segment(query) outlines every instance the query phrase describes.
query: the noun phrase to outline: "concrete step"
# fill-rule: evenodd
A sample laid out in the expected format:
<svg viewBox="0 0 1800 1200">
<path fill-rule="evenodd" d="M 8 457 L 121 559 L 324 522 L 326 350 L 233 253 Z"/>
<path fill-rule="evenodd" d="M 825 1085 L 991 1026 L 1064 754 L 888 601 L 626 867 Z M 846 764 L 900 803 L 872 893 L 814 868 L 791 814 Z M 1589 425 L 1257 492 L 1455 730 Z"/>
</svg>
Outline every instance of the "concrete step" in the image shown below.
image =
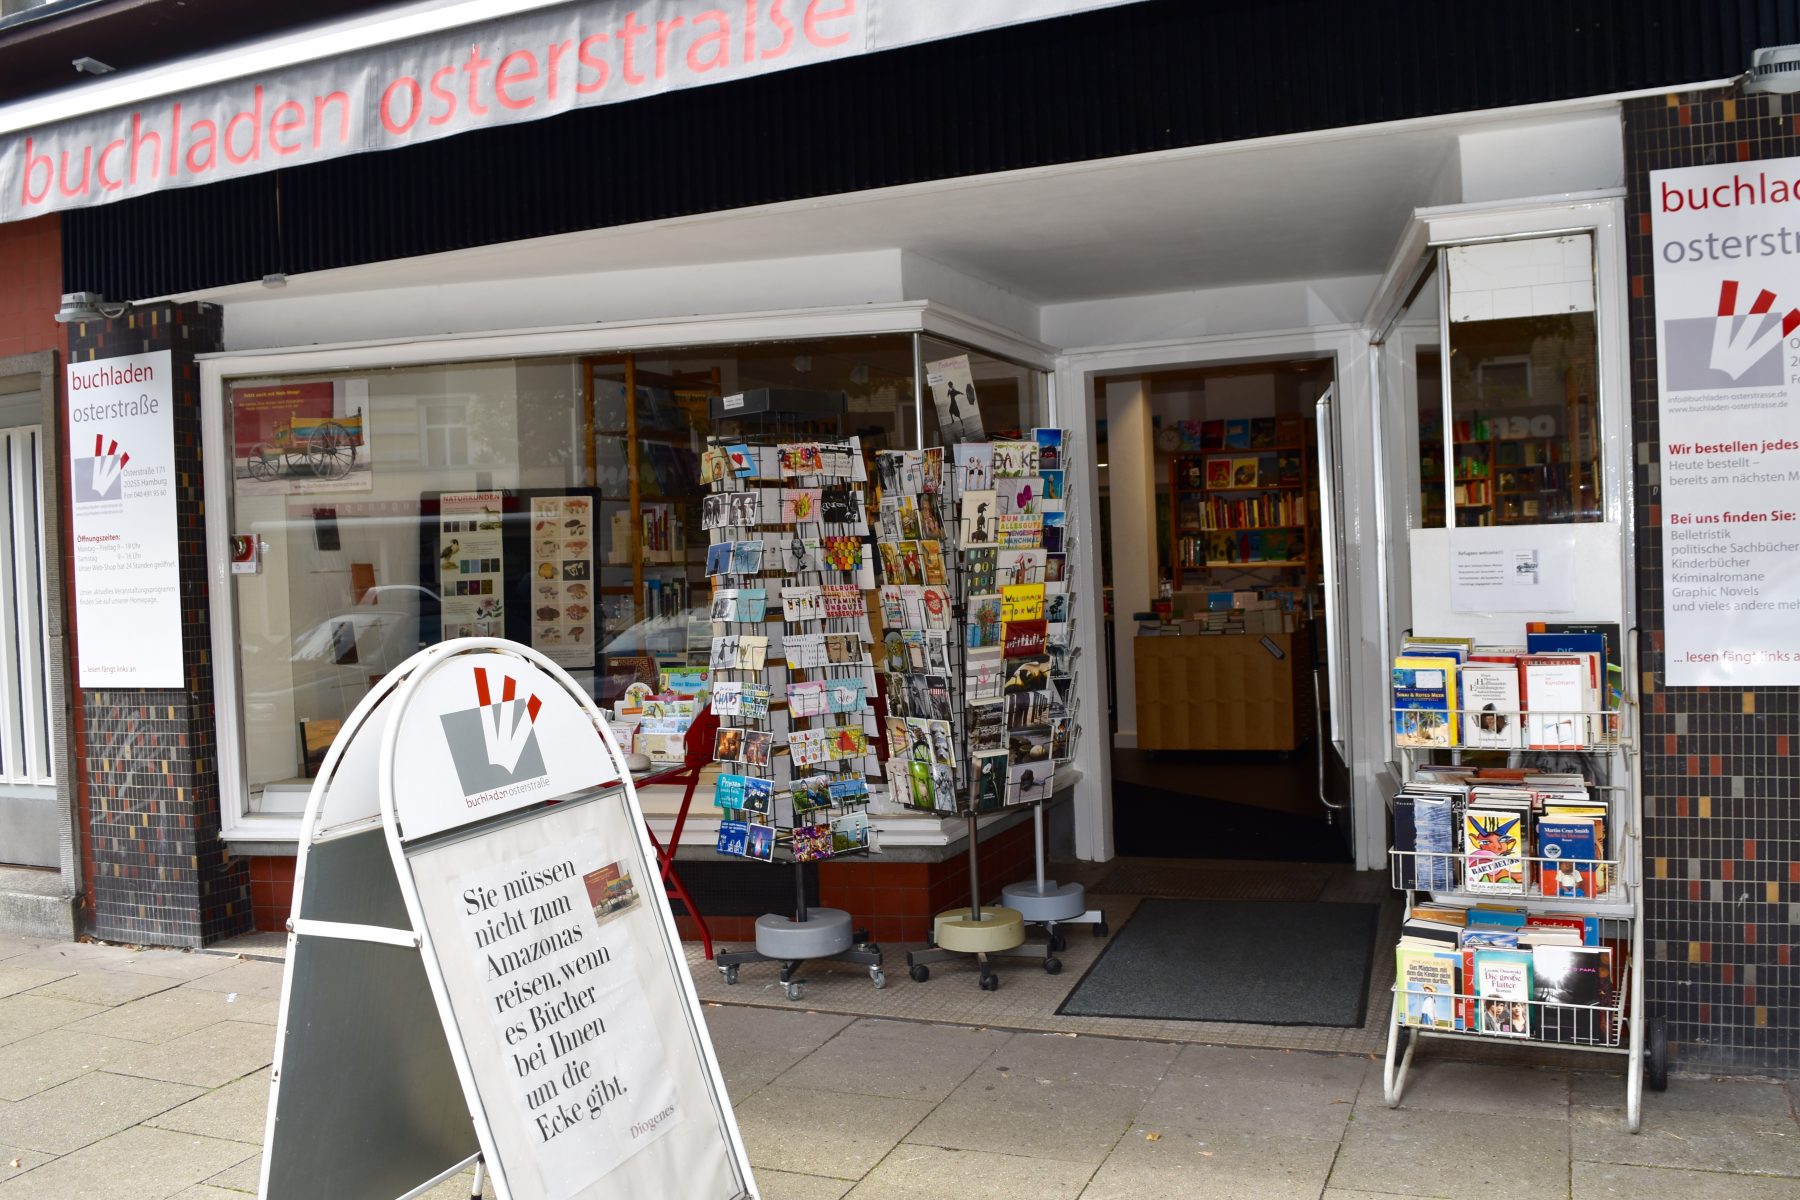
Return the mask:
<svg viewBox="0 0 1800 1200">
<path fill-rule="evenodd" d="M 8 867 L 0 867 L 0 934 L 73 941 L 79 933 L 76 889 L 66 887 L 59 871 Z"/>
</svg>

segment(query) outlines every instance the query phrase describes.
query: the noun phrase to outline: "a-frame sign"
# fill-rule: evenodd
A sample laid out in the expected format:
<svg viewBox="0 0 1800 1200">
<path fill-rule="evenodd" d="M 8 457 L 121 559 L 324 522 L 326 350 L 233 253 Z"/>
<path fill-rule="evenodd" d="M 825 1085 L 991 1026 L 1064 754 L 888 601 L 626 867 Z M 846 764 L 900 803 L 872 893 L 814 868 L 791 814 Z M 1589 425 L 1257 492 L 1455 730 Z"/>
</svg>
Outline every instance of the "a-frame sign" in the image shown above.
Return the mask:
<svg viewBox="0 0 1800 1200">
<path fill-rule="evenodd" d="M 461 639 L 422 651 L 385 678 L 351 715 L 323 763 L 303 819 L 261 1183 L 266 1200 L 392 1200 L 418 1193 L 481 1159 L 490 1194 L 504 1200 L 736 1200 L 757 1195 L 627 769 L 602 714 L 567 674 L 531 648 L 497 639 Z"/>
</svg>

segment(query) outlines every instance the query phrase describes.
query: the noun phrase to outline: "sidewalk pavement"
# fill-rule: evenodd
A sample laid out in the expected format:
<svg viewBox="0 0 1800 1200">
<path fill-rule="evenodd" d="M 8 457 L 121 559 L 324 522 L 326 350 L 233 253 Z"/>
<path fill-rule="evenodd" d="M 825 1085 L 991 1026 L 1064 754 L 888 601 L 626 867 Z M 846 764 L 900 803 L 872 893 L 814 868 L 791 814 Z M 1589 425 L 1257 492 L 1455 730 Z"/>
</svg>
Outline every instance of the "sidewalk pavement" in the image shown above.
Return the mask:
<svg viewBox="0 0 1800 1200">
<path fill-rule="evenodd" d="M 1665 1095 L 1646 1094 L 1643 1134 L 1624 1131 L 1622 1082 L 1616 1074 L 1454 1059 L 1421 1049 L 1402 1109 L 1383 1105 L 1380 1060 L 1361 1056 L 1040 1033 L 725 1005 L 706 1010 L 762 1194 L 770 1200 L 956 1200 L 1234 1197 L 1374 1200 L 1421 1197 L 1789 1200 L 1800 1192 L 1800 1131 L 1788 1085 L 1767 1081 L 1676 1078 Z M 282 967 L 217 955 L 0 938 L 0 1200 L 239 1200 L 256 1185 Z M 467 1197 L 467 1182 L 452 1180 L 432 1193 L 434 1200 Z"/>
</svg>

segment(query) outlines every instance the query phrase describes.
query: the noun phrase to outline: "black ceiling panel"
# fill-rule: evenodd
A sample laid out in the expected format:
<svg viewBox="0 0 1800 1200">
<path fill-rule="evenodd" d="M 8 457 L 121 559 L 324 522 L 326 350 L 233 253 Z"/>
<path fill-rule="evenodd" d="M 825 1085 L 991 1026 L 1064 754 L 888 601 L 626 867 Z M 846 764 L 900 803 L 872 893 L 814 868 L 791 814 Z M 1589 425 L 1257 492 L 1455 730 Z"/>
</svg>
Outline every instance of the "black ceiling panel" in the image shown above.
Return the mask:
<svg viewBox="0 0 1800 1200">
<path fill-rule="evenodd" d="M 1358 0 L 1151 0 L 1141 3 L 618 104 L 400 150 L 368 154 L 64 214 L 66 286 L 118 297 L 145 297 L 494 243 L 937 179 L 1261 137 L 1707 81 L 1741 73 L 1756 47 L 1800 41 L 1800 0 Z"/>
</svg>

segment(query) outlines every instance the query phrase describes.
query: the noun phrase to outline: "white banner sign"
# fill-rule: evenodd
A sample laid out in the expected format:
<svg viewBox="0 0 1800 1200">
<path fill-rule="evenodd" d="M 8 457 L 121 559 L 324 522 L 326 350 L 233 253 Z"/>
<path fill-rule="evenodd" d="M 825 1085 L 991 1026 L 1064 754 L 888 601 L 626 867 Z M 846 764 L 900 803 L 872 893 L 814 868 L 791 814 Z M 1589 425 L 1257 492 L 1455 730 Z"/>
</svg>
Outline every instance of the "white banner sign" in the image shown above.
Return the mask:
<svg viewBox="0 0 1800 1200">
<path fill-rule="evenodd" d="M 175 487 L 174 408 L 171 351 L 71 364 L 67 367 L 74 585 L 80 685 L 99 688 L 179 688 L 185 686 Z"/>
<path fill-rule="evenodd" d="M 1659 370 L 1666 682 L 1669 686 L 1760 686 L 1800 684 L 1800 455 L 1800 212 L 1800 158 L 1658 171 L 1651 175 L 1652 234 L 1655 256 L 1655 315 Z"/>
<path fill-rule="evenodd" d="M 143 101 L 17 132 L 0 141 L 0 223 L 364 152 L 399 148 L 472 130 L 541 119 L 566 112 L 1122 3 L 1130 0 L 673 0 L 591 0 L 557 5 L 167 95 L 148 87 Z"/>
</svg>

